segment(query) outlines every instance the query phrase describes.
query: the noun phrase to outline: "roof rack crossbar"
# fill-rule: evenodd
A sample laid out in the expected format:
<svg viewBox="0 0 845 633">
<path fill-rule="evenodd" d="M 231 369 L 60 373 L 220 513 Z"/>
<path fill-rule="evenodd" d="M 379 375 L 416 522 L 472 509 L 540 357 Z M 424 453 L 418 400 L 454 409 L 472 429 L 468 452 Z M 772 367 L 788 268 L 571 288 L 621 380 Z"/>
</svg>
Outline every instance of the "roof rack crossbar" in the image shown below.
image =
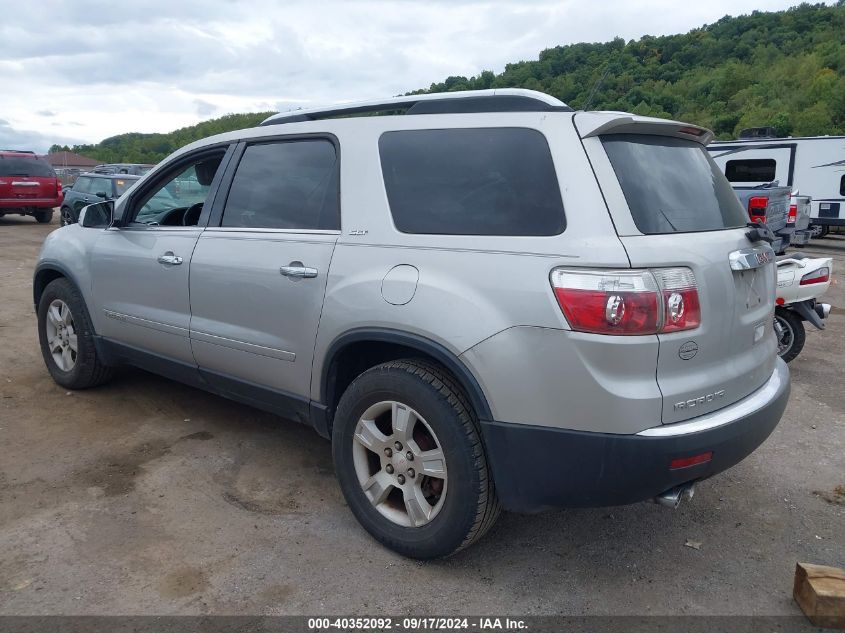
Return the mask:
<svg viewBox="0 0 845 633">
<path fill-rule="evenodd" d="M 521 89 L 493 89 L 447 93 L 434 93 L 402 96 L 389 99 L 342 104 L 319 108 L 291 111 L 273 115 L 262 122 L 262 126 L 315 120 L 364 114 L 387 113 L 417 114 L 450 113 L 505 112 L 531 111 L 535 112 L 548 111 L 573 111 L 566 104 L 551 96 L 537 91 Z"/>
</svg>

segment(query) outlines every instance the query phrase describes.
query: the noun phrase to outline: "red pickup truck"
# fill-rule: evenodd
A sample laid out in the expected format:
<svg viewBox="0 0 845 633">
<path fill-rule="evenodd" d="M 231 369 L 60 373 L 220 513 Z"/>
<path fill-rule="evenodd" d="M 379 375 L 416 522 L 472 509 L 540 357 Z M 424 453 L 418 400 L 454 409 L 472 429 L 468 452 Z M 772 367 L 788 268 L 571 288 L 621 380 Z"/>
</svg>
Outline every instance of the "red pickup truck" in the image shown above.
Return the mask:
<svg viewBox="0 0 845 633">
<path fill-rule="evenodd" d="M 40 223 L 50 223 L 54 208 L 61 205 L 63 198 L 61 183 L 51 165 L 31 151 L 13 150 L 0 150 L 0 217 L 8 214 L 31 215 Z"/>
</svg>

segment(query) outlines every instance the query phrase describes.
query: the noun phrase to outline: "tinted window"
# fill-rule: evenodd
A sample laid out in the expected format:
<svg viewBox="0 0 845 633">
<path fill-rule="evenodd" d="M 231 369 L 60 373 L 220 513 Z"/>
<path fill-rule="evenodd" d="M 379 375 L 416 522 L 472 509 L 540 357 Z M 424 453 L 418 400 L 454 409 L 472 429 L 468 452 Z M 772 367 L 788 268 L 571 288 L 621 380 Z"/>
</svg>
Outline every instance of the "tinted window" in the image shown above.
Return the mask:
<svg viewBox="0 0 845 633">
<path fill-rule="evenodd" d="M 88 193 L 92 192 L 91 185 L 91 178 L 87 177 L 79 177 L 75 182 L 72 188 L 74 192 L 83 193 Z"/>
<path fill-rule="evenodd" d="M 294 229 L 340 229 L 338 189 L 338 161 L 334 145 L 326 140 L 316 140 L 291 141 L 248 146 L 241 159 L 234 177 L 223 214 L 221 226 L 228 227 Z"/>
<path fill-rule="evenodd" d="M 408 233 L 433 234 L 535 236 L 557 235 L 565 229 L 565 221 L 559 187 L 547 142 L 542 134 L 534 130 L 514 128 L 464 129 L 397 131 L 383 134 L 379 141 L 382 170 L 393 220 L 398 230 Z"/>
<path fill-rule="evenodd" d="M 98 178 L 93 178 L 90 187 L 90 191 L 95 194 L 100 193 L 104 193 L 111 198 L 112 194 L 112 185 L 110 179 Z"/>
<path fill-rule="evenodd" d="M 118 196 L 122 195 L 125 191 L 135 183 L 134 179 L 114 179 L 115 195 Z"/>
<path fill-rule="evenodd" d="M 771 182 L 775 180 L 776 168 L 776 161 L 773 159 L 747 159 L 745 160 L 731 160 L 726 163 L 725 174 L 727 179 L 731 182 Z"/>
<path fill-rule="evenodd" d="M 746 224 L 747 216 L 727 180 L 702 146 L 696 142 L 669 137 L 646 135 L 621 134 L 601 136 L 602 142 L 618 179 L 637 227 L 643 234 L 704 231 L 740 227 Z"/>
<path fill-rule="evenodd" d="M 840 195 L 841 195 L 845 196 L 845 176 L 844 174 L 841 178 L 840 183 Z"/>
<path fill-rule="evenodd" d="M 42 159 L 35 156 L 6 156 L 0 155 L 0 176 L 55 177 L 55 172 L 49 163 Z"/>
</svg>

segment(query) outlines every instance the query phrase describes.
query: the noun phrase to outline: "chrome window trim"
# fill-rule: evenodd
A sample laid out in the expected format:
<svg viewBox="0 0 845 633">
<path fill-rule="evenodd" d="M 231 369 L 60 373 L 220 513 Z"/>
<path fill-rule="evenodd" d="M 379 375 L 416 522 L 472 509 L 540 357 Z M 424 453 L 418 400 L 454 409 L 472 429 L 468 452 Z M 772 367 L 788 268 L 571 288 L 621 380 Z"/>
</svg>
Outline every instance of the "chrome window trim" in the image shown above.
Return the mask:
<svg viewBox="0 0 845 633">
<path fill-rule="evenodd" d="M 319 229 L 289 229 L 267 228 L 231 227 L 207 227 L 204 231 L 219 233 L 225 232 L 242 233 L 261 233 L 294 234 L 307 234 L 330 235 L 339 235 L 343 232 L 341 230 Z"/>
</svg>

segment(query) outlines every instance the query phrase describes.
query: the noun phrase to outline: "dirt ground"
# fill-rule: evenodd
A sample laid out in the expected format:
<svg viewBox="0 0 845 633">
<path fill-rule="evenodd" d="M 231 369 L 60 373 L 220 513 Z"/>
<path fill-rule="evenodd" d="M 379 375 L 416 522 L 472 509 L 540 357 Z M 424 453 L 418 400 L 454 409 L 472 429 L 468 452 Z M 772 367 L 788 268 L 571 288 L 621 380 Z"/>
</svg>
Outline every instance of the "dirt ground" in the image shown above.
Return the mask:
<svg viewBox="0 0 845 633">
<path fill-rule="evenodd" d="M 674 512 L 653 504 L 522 516 L 506 514 L 482 542 L 446 561 L 422 563 L 402 559 L 375 543 L 357 524 L 343 500 L 333 474 L 329 443 L 304 427 L 137 370 L 123 370 L 109 386 L 72 394 L 52 383 L 40 357 L 31 294 L 31 274 L 43 238 L 58 225 L 37 225 L 32 218 L 4 217 L 0 222 L 0 614 L 562 614 L 798 614 L 790 593 L 797 560 L 845 567 L 845 497 L 833 491 L 845 483 L 845 284 L 833 286 L 825 299 L 835 307 L 825 333 L 809 329 L 806 350 L 792 364 L 792 395 L 786 414 L 771 438 L 744 463 L 699 485 L 694 500 Z M 805 252 L 833 254 L 835 274 L 845 274 L 844 236 L 815 241 Z"/>
</svg>

